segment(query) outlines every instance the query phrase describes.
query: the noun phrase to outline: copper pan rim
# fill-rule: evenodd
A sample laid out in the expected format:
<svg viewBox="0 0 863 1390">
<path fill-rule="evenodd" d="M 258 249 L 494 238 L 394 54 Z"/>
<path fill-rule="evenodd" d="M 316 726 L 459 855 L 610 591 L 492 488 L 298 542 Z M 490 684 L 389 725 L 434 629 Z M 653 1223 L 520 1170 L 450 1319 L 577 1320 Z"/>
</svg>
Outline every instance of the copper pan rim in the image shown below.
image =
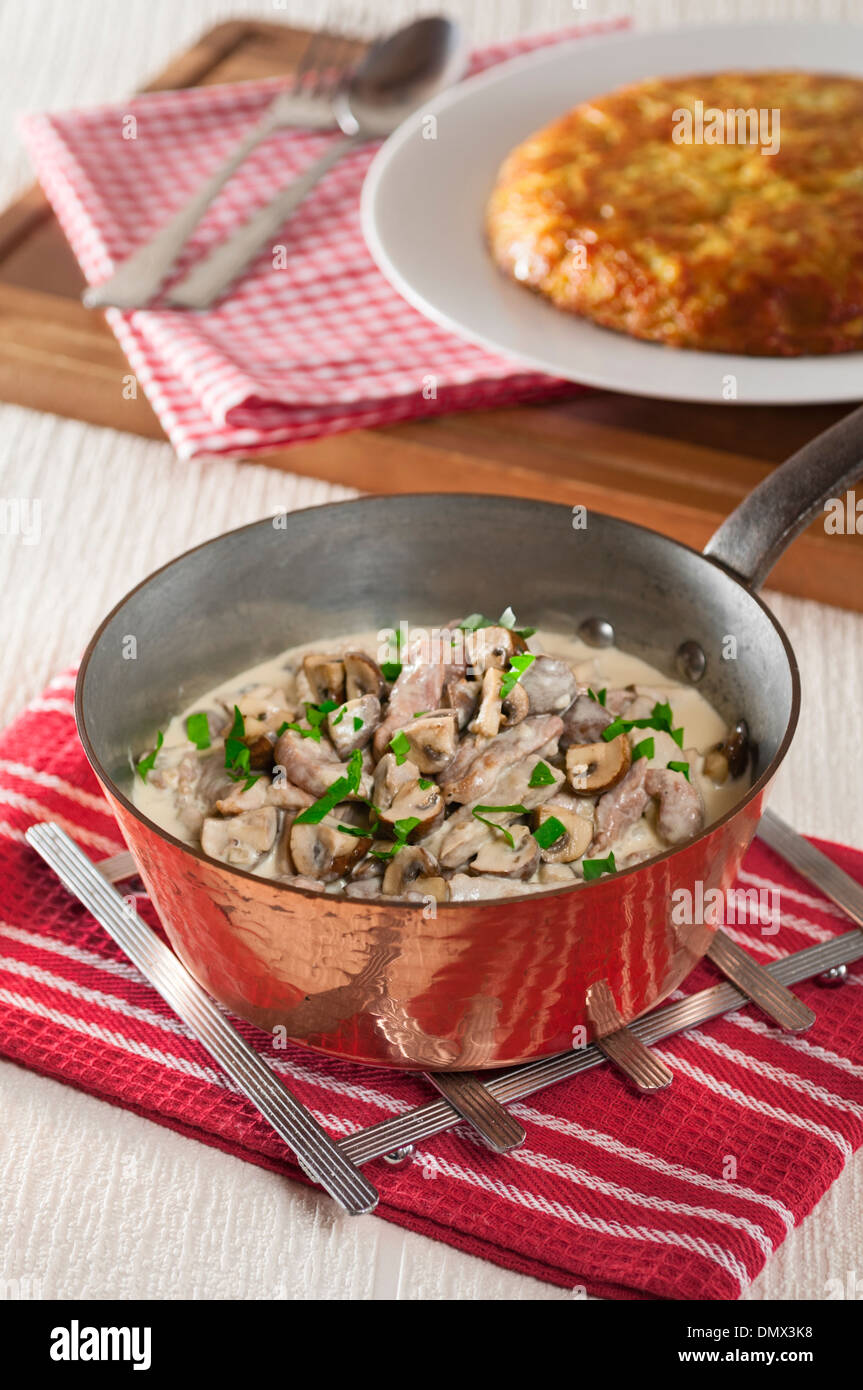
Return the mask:
<svg viewBox="0 0 863 1390">
<path fill-rule="evenodd" d="M 102 765 L 88 732 L 85 709 L 87 675 L 90 661 L 106 628 L 134 595 L 140 592 L 157 576 L 209 546 L 256 529 L 264 518 L 222 533 L 186 550 L 152 571 L 122 596 L 98 625 L 83 654 L 76 681 L 74 707 L 77 729 L 84 751 L 99 781 L 135 820 L 167 842 L 203 863 L 215 865 L 224 873 L 259 884 L 265 881 L 271 889 L 319 902 L 323 893 L 270 879 L 210 858 L 201 850 L 176 837 L 141 812 Z M 737 818 L 749 804 L 765 792 L 787 754 L 799 719 L 801 695 L 799 670 L 791 643 L 781 624 L 761 597 L 737 575 L 716 560 L 687 545 L 650 528 L 597 512 L 592 515 L 612 521 L 618 526 L 656 537 L 665 545 L 720 570 L 727 579 L 731 580 L 764 615 L 780 640 L 786 656 L 791 683 L 791 706 L 785 732 L 769 764 L 740 800 L 720 818 L 710 823 L 697 836 L 616 874 L 612 880 L 597 879 L 596 885 L 622 882 L 699 844 L 719 829 Z M 497 906 L 560 898 L 571 894 L 589 892 L 593 885 L 583 883 L 492 900 Z M 517 499 L 497 494 L 423 492 L 399 494 L 403 498 L 429 501 L 454 496 L 484 501 L 535 501 L 539 499 Z M 372 506 L 380 502 L 380 495 L 361 496 L 294 510 L 292 516 L 328 510 Z M 437 910 L 447 912 L 483 909 L 483 901 L 465 900 L 441 904 Z M 393 903 L 390 908 L 403 911 L 422 904 Z M 334 901 L 351 901 L 342 894 L 331 894 Z M 544 507 L 565 505 L 543 503 Z"/>
</svg>

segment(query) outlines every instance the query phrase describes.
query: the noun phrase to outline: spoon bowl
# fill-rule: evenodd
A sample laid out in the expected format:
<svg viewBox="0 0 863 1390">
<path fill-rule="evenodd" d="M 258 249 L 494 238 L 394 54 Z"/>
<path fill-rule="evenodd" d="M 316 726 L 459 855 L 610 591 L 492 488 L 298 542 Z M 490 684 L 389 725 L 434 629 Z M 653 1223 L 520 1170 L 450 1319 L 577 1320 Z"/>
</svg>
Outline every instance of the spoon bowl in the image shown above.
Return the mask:
<svg viewBox="0 0 863 1390">
<path fill-rule="evenodd" d="M 337 93 L 333 103 L 335 117 L 342 131 L 349 136 L 369 139 L 387 136 L 421 104 L 461 78 L 467 66 L 467 54 L 459 25 L 441 15 L 417 20 L 372 45 L 361 62 Z"/>
</svg>

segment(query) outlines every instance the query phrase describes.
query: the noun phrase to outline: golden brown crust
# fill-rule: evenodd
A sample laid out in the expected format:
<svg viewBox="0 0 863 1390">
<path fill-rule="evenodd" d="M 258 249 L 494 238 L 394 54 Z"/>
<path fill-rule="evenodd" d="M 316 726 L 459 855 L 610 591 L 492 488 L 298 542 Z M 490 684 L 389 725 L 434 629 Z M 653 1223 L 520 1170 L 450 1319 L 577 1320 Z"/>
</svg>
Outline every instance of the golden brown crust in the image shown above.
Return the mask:
<svg viewBox="0 0 863 1390">
<path fill-rule="evenodd" d="M 487 230 L 493 258 L 509 275 L 547 297 L 559 307 L 636 337 L 684 347 L 759 355 L 831 354 L 863 348 L 863 82 L 852 78 L 794 72 L 729 72 L 641 82 L 577 107 L 517 147 L 502 165 L 487 211 Z M 674 112 L 695 111 L 698 100 L 708 120 L 711 109 L 779 111 L 779 150 L 762 155 L 760 143 L 676 143 Z"/>
</svg>

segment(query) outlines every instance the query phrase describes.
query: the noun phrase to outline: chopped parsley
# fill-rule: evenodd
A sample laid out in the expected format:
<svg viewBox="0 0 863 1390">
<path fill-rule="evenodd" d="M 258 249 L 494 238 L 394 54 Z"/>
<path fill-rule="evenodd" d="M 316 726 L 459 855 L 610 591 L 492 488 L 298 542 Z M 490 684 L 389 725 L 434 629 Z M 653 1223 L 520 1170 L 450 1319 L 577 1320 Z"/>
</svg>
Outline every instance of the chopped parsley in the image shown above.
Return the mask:
<svg viewBox="0 0 863 1390">
<path fill-rule="evenodd" d="M 191 715 L 186 719 L 186 730 L 188 739 L 201 751 L 209 748 L 211 744 L 208 720 L 206 713 L 199 712 Z"/>
<path fill-rule="evenodd" d="M 553 784 L 555 780 L 554 775 L 549 767 L 543 761 L 539 761 L 534 768 L 528 783 L 529 788 L 534 788 Z"/>
<path fill-rule="evenodd" d="M 306 730 L 297 722 L 283 724 L 282 730 L 289 729 L 298 733 L 303 738 L 311 738 L 316 742 L 320 743 L 322 726 L 330 713 L 340 707 L 337 701 L 325 700 L 317 704 L 310 702 L 304 702 L 306 719 L 310 727 Z"/>
<path fill-rule="evenodd" d="M 490 813 L 504 813 L 527 814 L 527 808 L 520 804 L 508 805 L 491 805 L 481 804 L 471 809 L 473 816 L 493 830 L 498 832 L 503 836 L 510 848 L 514 848 L 515 843 L 512 834 L 503 826 L 488 818 Z"/>
<path fill-rule="evenodd" d="M 636 761 L 642 757 L 652 759 L 655 755 L 655 739 L 652 737 L 648 737 L 635 746 L 632 751 L 632 762 Z"/>
<path fill-rule="evenodd" d="M 231 777 L 236 781 L 246 777 L 246 788 L 258 778 L 250 778 L 250 750 L 243 741 L 245 734 L 245 721 L 239 708 L 235 704 L 233 725 L 225 740 L 225 767 Z"/>
<path fill-rule="evenodd" d="M 411 749 L 411 745 L 409 740 L 403 731 L 398 731 L 389 742 L 389 746 L 395 756 L 397 765 L 401 766 L 406 760 Z"/>
<path fill-rule="evenodd" d="M 607 688 L 601 689 L 598 693 L 594 692 L 592 688 L 589 687 L 587 692 L 590 699 L 604 707 L 606 706 Z"/>
<path fill-rule="evenodd" d="M 504 674 L 500 689 L 500 701 L 506 700 L 511 693 L 515 685 L 521 678 L 536 658 L 533 654 L 525 653 L 514 655 L 511 660 L 509 670 Z"/>
<path fill-rule="evenodd" d="M 143 782 L 146 782 L 148 773 L 153 769 L 157 755 L 162 746 L 164 739 L 163 732 L 158 730 L 154 749 L 149 753 L 140 759 L 136 765 L 136 769 Z"/>
<path fill-rule="evenodd" d="M 359 716 L 354 715 L 353 719 L 353 723 L 354 731 L 357 732 L 363 728 L 363 719 Z"/>
<path fill-rule="evenodd" d="M 585 882 L 592 881 L 599 878 L 605 873 L 612 873 L 616 871 L 616 867 L 613 852 L 610 852 L 606 859 L 582 860 L 583 874 Z"/>
<path fill-rule="evenodd" d="M 497 627 L 502 627 L 525 640 L 535 633 L 536 629 L 532 627 L 515 628 L 516 617 L 511 607 L 507 607 L 497 620 L 490 619 L 479 613 L 471 614 L 458 624 L 458 628 L 464 631 L 473 632 L 482 628 Z"/>
<path fill-rule="evenodd" d="M 370 850 L 371 856 L 380 859 L 389 859 L 393 857 L 404 847 L 410 834 L 420 823 L 420 819 L 416 817 L 408 817 L 394 822 L 393 828 L 395 840 L 392 846 L 384 850 Z"/>
<path fill-rule="evenodd" d="M 566 833 L 566 826 L 552 814 L 533 831 L 534 838 L 542 849 L 547 849 Z"/>
<path fill-rule="evenodd" d="M 343 833 L 359 838 L 366 838 L 370 835 L 368 829 L 343 824 L 339 824 L 338 829 Z"/>
<path fill-rule="evenodd" d="M 277 738 L 281 737 L 291 726 L 287 721 L 283 721 L 279 728 L 277 729 L 276 734 Z"/>
<path fill-rule="evenodd" d="M 673 729 L 673 716 L 669 702 L 657 702 L 654 706 L 651 716 L 632 720 L 628 720 L 620 716 L 614 719 L 602 732 L 602 739 L 608 743 L 621 734 L 636 729 L 652 729 L 668 733 L 682 748 L 683 736 L 683 729 Z"/>
<path fill-rule="evenodd" d="M 687 782 L 691 780 L 690 775 L 690 763 L 683 761 L 675 761 L 673 760 L 668 762 L 666 766 L 670 770 L 682 773 L 686 778 Z"/>
<path fill-rule="evenodd" d="M 418 780 L 418 784 L 421 789 L 426 790 L 430 788 L 433 784 L 433 780 L 421 777 Z"/>
<path fill-rule="evenodd" d="M 380 668 L 386 682 L 394 682 L 400 674 L 402 670 L 402 662 L 383 662 Z"/>
<path fill-rule="evenodd" d="M 347 774 L 336 779 L 322 796 L 298 815 L 293 824 L 319 824 L 330 811 L 340 802 L 355 794 L 359 788 L 362 770 L 362 755 L 359 748 L 352 753 L 348 763 Z"/>
</svg>

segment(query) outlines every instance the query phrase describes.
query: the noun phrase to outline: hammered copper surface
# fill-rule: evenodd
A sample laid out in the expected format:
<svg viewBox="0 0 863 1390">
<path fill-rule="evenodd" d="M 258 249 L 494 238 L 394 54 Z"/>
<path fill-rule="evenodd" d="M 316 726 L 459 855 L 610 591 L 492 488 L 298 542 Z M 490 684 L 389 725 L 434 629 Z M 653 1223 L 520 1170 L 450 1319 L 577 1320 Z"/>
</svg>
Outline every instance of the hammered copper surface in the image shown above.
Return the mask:
<svg viewBox="0 0 863 1390">
<path fill-rule="evenodd" d="M 282 1025 L 290 1038 L 338 1056 L 377 1065 L 428 1070 L 488 1069 L 560 1052 L 587 1036 L 610 1032 L 645 1012 L 678 986 L 710 945 L 711 928 L 672 921 L 672 892 L 729 887 L 757 825 L 767 788 L 791 740 L 800 699 L 797 671 L 786 637 L 758 597 L 725 567 L 655 533 L 592 512 L 586 530 L 576 531 L 569 508 L 520 499 L 442 495 L 362 499 L 289 514 L 276 529 L 270 518 L 215 539 L 163 567 L 124 599 L 101 625 L 83 662 L 75 701 L 81 735 L 173 945 L 199 982 L 236 1013 L 267 1029 Z M 730 724 L 745 713 L 757 746 L 752 786 L 733 810 L 691 843 L 611 878 L 511 899 L 441 904 L 432 918 L 422 906 L 338 898 L 263 879 L 219 864 L 146 820 L 129 799 L 130 756 L 148 748 L 170 714 L 230 674 L 296 642 L 391 625 L 395 619 L 434 624 L 461 612 L 501 610 L 503 597 L 530 624 L 571 634 L 598 617 L 614 626 L 618 645 L 674 676 L 676 652 L 697 641 L 707 661 L 699 687 Z M 736 637 L 741 659 L 727 662 L 720 653 L 728 633 Z M 136 635 L 136 660 L 122 660 L 128 634 Z"/>
</svg>

